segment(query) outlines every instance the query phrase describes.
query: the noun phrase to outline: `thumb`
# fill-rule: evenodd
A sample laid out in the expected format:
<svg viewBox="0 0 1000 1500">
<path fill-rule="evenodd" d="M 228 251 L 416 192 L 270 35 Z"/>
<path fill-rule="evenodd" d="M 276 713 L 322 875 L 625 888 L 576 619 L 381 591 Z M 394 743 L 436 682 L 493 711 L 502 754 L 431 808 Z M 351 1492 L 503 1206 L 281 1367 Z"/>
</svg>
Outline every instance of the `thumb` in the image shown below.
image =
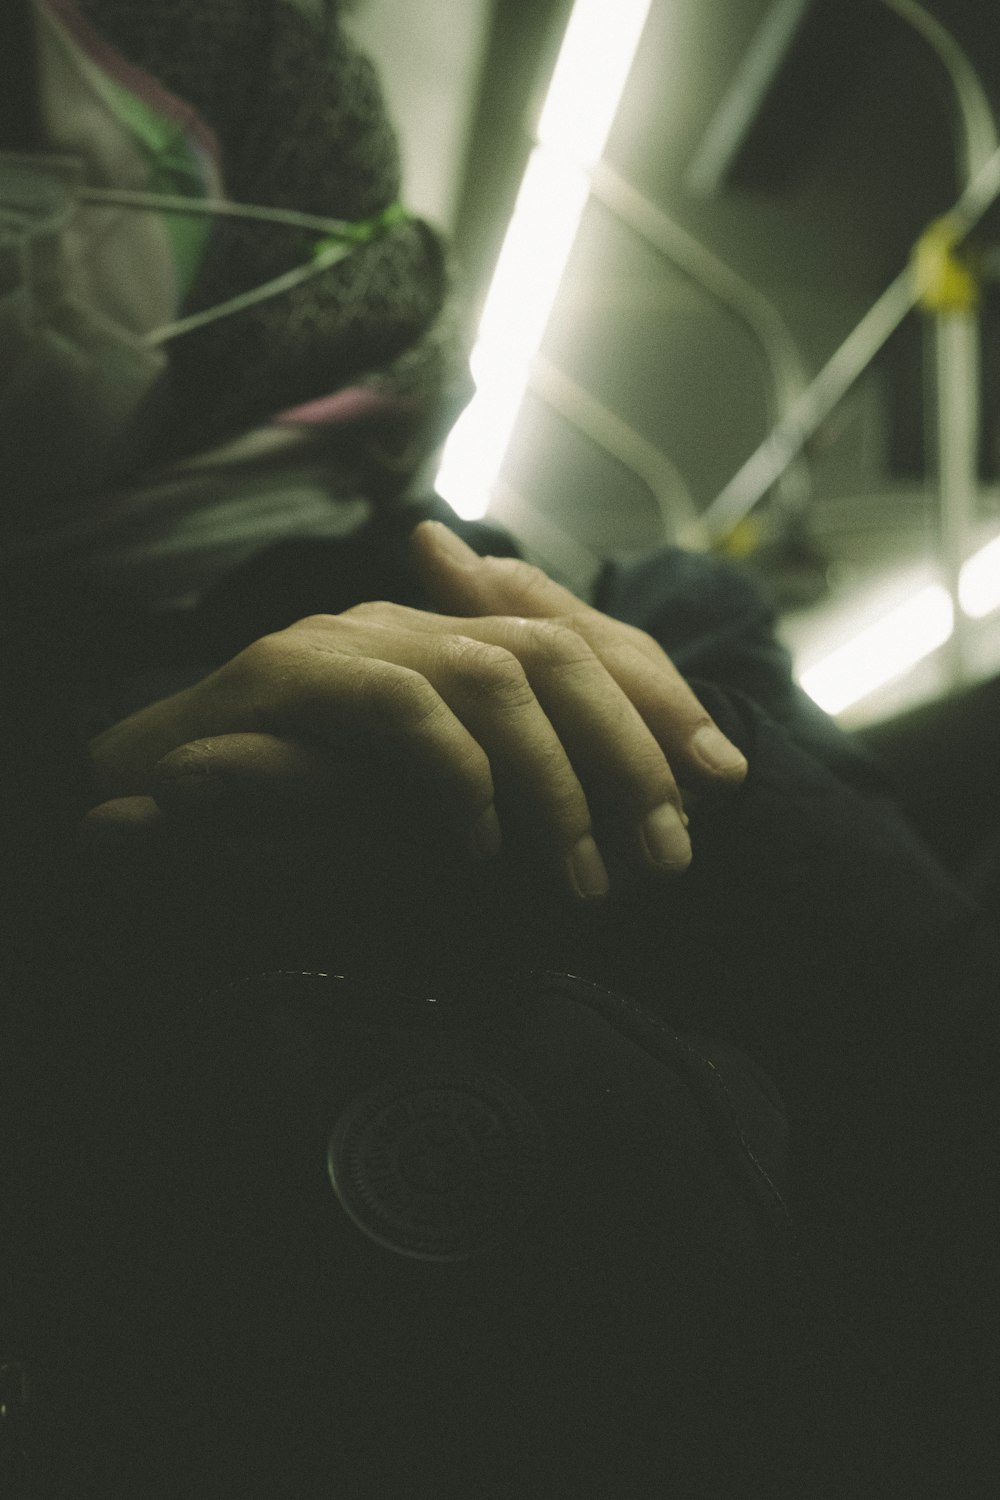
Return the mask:
<svg viewBox="0 0 1000 1500">
<path fill-rule="evenodd" d="M 78 825 L 77 833 L 80 846 L 86 851 L 98 857 L 111 856 L 137 851 L 145 851 L 158 846 L 158 840 L 163 830 L 163 815 L 151 797 L 131 796 L 107 801 L 90 809 Z"/>
<path fill-rule="evenodd" d="M 311 815 L 330 798 L 335 779 L 330 757 L 311 745 L 263 733 L 239 733 L 190 742 L 162 758 L 153 769 L 151 790 L 156 803 L 164 812 L 179 820 L 264 831 Z"/>
<path fill-rule="evenodd" d="M 442 613 L 467 616 L 506 615 L 540 618 L 574 615 L 587 608 L 575 595 L 529 563 L 510 557 L 481 557 L 448 527 L 437 521 L 423 521 L 411 535 L 411 555 L 420 580 L 436 610 Z"/>
</svg>

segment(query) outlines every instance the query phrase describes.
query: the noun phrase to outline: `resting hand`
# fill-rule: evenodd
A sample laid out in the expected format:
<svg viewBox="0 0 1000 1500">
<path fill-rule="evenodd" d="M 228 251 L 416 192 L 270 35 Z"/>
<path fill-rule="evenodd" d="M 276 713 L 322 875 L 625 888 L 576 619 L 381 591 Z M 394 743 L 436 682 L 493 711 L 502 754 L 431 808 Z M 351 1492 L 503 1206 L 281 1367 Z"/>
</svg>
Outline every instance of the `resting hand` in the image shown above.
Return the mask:
<svg viewBox="0 0 1000 1500">
<path fill-rule="evenodd" d="M 504 845 L 516 856 L 548 863 L 579 897 L 601 897 L 609 886 L 600 848 L 643 872 L 678 874 L 692 858 L 679 784 L 694 787 L 739 783 L 747 763 L 715 726 L 658 645 L 643 633 L 592 610 L 533 566 L 510 559 L 480 559 L 444 526 L 426 522 L 413 533 L 413 558 L 429 597 L 447 613 L 436 614 L 386 603 L 364 604 L 335 616 L 313 616 L 253 644 L 195 687 L 141 711 L 98 737 L 90 748 L 106 802 L 87 816 L 91 826 L 155 823 L 165 815 L 210 819 L 220 811 L 256 820 L 264 809 L 281 817 L 325 807 L 363 821 L 369 812 L 385 834 L 412 843 L 415 827 L 473 857 L 489 859 Z"/>
</svg>

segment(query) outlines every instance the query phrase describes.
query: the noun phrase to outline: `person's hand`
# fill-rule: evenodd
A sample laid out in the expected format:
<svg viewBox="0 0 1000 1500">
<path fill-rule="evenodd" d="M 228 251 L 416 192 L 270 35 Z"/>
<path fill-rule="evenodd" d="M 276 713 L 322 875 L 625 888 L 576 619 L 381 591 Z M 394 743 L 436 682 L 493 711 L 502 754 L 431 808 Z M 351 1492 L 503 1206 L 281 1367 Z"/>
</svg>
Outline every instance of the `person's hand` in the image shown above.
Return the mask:
<svg viewBox="0 0 1000 1500">
<path fill-rule="evenodd" d="M 413 533 L 413 560 L 430 600 L 446 613 L 430 613 L 382 602 L 361 605 L 338 616 L 312 616 L 253 644 L 201 683 L 116 725 L 91 744 L 94 764 L 106 801 L 87 816 L 91 833 L 153 827 L 167 817 L 266 828 L 367 823 L 411 846 L 421 837 L 452 844 L 457 857 L 491 859 L 504 847 L 513 858 L 547 862 L 579 897 L 601 897 L 610 885 L 603 852 L 646 874 L 679 874 L 692 859 L 679 783 L 693 788 L 738 784 L 746 773 L 746 760 L 718 730 L 659 646 L 642 632 L 600 614 L 526 562 L 478 557 L 444 526 L 428 521 Z"/>
</svg>

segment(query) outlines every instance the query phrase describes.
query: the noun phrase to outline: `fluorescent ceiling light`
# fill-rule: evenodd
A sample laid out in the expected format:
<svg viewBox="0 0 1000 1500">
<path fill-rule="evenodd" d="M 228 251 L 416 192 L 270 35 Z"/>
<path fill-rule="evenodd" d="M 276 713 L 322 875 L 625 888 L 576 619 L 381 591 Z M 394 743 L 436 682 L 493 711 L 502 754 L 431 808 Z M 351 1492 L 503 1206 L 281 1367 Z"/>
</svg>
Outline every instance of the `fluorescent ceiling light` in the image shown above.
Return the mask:
<svg viewBox="0 0 1000 1500">
<path fill-rule="evenodd" d="M 942 585 L 931 585 L 869 627 L 801 675 L 800 684 L 810 697 L 828 713 L 835 715 L 879 688 L 898 678 L 949 639 L 953 628 L 952 602 L 947 591 Z"/>
<path fill-rule="evenodd" d="M 926 587 L 801 674 L 800 685 L 819 706 L 833 715 L 844 710 L 879 688 L 898 679 L 950 639 L 954 628 L 954 613 L 950 594 L 941 584 Z M 965 563 L 960 575 L 959 596 L 962 612 L 973 618 L 983 618 L 1000 607 L 1000 537 L 995 538 Z"/>
<path fill-rule="evenodd" d="M 485 514 L 519 412 L 529 376 L 531 361 L 540 346 L 588 194 L 587 175 L 537 147 L 530 158 L 484 310 L 470 364 L 477 391 L 449 435 L 435 487 L 459 515 L 471 520 Z"/>
<path fill-rule="evenodd" d="M 650 0 L 576 0 L 536 132 L 538 142 L 530 158 L 491 285 L 470 362 L 477 392 L 448 437 L 435 487 L 460 516 L 471 519 L 484 515 L 527 387 L 531 362 L 540 347 L 588 197 L 588 171 L 602 156 L 648 14 Z"/>
<path fill-rule="evenodd" d="M 651 0 L 576 0 L 537 129 L 537 140 L 541 146 L 556 150 L 588 168 L 600 161 L 626 84 L 648 14 Z"/>
<path fill-rule="evenodd" d="M 1000 537 L 997 537 L 966 563 L 962 570 L 960 578 L 959 597 L 963 612 L 973 618 L 982 618 L 1000 607 Z"/>
</svg>

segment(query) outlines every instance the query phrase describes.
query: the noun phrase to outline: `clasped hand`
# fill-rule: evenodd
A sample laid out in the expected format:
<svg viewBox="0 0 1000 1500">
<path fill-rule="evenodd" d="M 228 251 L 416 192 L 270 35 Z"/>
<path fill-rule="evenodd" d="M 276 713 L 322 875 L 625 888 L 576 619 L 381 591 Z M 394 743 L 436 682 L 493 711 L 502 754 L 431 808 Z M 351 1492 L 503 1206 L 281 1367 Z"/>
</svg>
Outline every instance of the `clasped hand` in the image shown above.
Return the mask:
<svg viewBox="0 0 1000 1500">
<path fill-rule="evenodd" d="M 609 891 L 608 855 L 652 876 L 681 874 L 692 857 L 681 789 L 739 784 L 748 769 L 741 753 L 723 736 L 665 654 L 648 635 L 588 607 L 538 569 L 518 560 L 479 557 L 445 526 L 427 521 L 416 528 L 411 543 L 414 564 L 437 614 L 382 602 L 363 604 L 338 615 L 314 615 L 254 643 L 192 688 L 142 710 L 99 736 L 90 748 L 103 800 L 84 821 L 96 844 L 109 829 L 139 838 L 167 820 L 286 831 L 340 813 L 412 842 L 416 830 L 452 846 L 456 859 L 491 860 L 501 853 L 543 864 L 580 899 L 598 899 Z"/>
</svg>

